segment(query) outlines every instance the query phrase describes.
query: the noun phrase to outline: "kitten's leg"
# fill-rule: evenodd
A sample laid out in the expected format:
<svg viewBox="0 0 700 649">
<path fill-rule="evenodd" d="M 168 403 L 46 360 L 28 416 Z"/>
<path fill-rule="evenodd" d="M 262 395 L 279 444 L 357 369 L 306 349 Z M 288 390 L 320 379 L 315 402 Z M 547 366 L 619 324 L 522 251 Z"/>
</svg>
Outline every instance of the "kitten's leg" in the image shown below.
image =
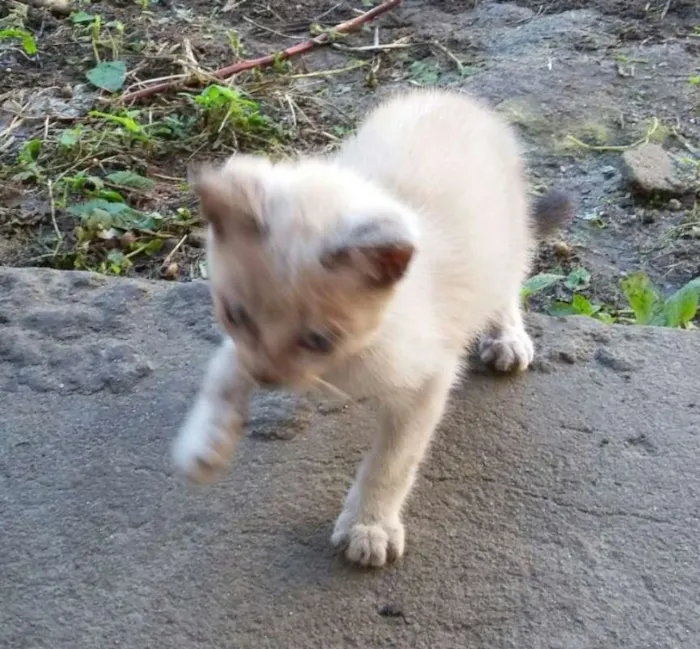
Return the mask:
<svg viewBox="0 0 700 649">
<path fill-rule="evenodd" d="M 173 458 L 175 465 L 191 479 L 198 482 L 210 481 L 227 466 L 233 454 L 237 442 L 243 435 L 243 427 L 247 415 L 248 403 L 254 384 L 247 374 L 239 371 L 234 342 L 229 339 L 221 345 L 211 360 L 202 386 L 193 406 L 173 445 Z"/>
<path fill-rule="evenodd" d="M 512 300 L 510 305 L 498 314 L 490 330 L 481 338 L 479 351 L 482 361 L 501 371 L 525 371 L 534 358 L 534 346 L 525 329 L 520 307 L 520 296 L 518 291 L 517 296 Z"/>
<path fill-rule="evenodd" d="M 336 523 L 331 540 L 333 544 L 344 548 L 347 559 L 361 565 L 378 567 L 401 556 L 404 550 L 404 527 L 400 518 L 402 506 L 414 482 L 418 469 L 434 430 L 443 414 L 450 388 L 456 374 L 457 361 L 425 383 L 421 390 L 401 395 L 401 399 L 383 407 L 380 430 L 370 450 L 361 463 L 356 479 L 347 496 L 344 508 Z"/>
</svg>

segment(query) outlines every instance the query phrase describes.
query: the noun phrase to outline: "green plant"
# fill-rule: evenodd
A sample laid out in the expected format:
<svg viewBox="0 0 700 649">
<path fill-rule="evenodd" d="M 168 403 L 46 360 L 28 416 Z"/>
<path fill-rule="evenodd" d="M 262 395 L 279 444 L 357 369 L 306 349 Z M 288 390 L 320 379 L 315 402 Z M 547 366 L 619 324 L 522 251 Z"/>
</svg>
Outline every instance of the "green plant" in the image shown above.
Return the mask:
<svg viewBox="0 0 700 649">
<path fill-rule="evenodd" d="M 609 323 L 615 320 L 614 316 L 605 310 L 603 305 L 595 304 L 579 291 L 587 289 L 590 285 L 591 276 L 589 271 L 581 266 L 570 271 L 568 275 L 549 273 L 538 274 L 529 278 L 523 285 L 521 292 L 522 300 L 526 300 L 531 296 L 552 287 L 559 285 L 571 293 L 570 300 L 555 300 L 546 311 L 552 315 L 561 316 L 581 315 L 591 317 Z"/>
<path fill-rule="evenodd" d="M 42 148 L 42 141 L 38 139 L 32 139 L 26 141 L 20 149 L 17 160 L 18 165 L 21 170 L 15 177 L 18 180 L 40 180 L 43 176 L 42 171 L 39 165 L 39 158 Z"/>
<path fill-rule="evenodd" d="M 12 27 L 0 30 L 0 40 L 13 39 L 17 39 L 21 41 L 22 48 L 27 55 L 32 56 L 38 53 L 36 42 L 32 34 L 26 29 Z"/>
<path fill-rule="evenodd" d="M 603 310 L 603 305 L 593 303 L 586 297 L 580 293 L 575 293 L 572 298 L 571 302 L 561 301 L 554 302 L 548 309 L 548 314 L 556 316 L 565 316 L 578 315 L 591 317 L 610 324 L 615 322 L 615 317 L 608 312 Z"/>
<path fill-rule="evenodd" d="M 692 321 L 697 314 L 700 297 L 700 277 L 691 280 L 669 297 L 664 298 L 645 272 L 640 271 L 625 278 L 621 281 L 621 288 L 634 314 L 635 322 L 642 325 L 688 328 L 692 327 Z"/>
<path fill-rule="evenodd" d="M 228 125 L 236 131 L 246 133 L 272 131 L 272 124 L 268 117 L 262 113 L 260 104 L 247 96 L 241 91 L 235 88 L 214 84 L 201 91 L 199 95 L 194 97 L 194 102 L 202 109 L 205 126 L 217 134 L 222 132 Z"/>
<path fill-rule="evenodd" d="M 526 300 L 531 296 L 541 292 L 548 288 L 557 284 L 566 277 L 560 274 L 543 273 L 532 276 L 525 281 L 521 289 L 521 299 Z"/>
</svg>

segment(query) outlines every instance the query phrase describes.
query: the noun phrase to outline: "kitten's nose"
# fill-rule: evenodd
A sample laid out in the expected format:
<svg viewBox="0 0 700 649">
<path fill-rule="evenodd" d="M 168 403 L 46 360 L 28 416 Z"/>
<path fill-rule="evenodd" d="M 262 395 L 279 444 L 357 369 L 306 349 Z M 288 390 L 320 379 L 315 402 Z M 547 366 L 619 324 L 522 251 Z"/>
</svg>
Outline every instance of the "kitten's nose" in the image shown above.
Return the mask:
<svg viewBox="0 0 700 649">
<path fill-rule="evenodd" d="M 266 372 L 256 373 L 255 377 L 256 381 L 262 386 L 267 387 L 273 387 L 277 386 L 280 382 L 271 374 Z"/>
</svg>

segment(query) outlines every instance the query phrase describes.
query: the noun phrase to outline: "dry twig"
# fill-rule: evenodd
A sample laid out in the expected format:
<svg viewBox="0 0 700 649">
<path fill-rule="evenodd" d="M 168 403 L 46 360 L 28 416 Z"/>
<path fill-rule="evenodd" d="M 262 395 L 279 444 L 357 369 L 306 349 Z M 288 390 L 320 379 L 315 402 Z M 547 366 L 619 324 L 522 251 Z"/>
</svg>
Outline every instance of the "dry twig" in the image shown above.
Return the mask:
<svg viewBox="0 0 700 649">
<path fill-rule="evenodd" d="M 279 52 L 254 59 L 244 60 L 213 72 L 211 76 L 217 79 L 226 79 L 242 71 L 271 66 L 277 62 L 294 57 L 331 42 L 333 34 L 345 34 L 355 31 L 378 16 L 391 10 L 399 5 L 402 0 L 387 0 L 383 3 L 356 17 L 346 21 L 312 39 L 299 43 Z M 197 75 L 191 75 L 181 82 L 177 81 L 171 81 L 155 84 L 139 90 L 122 95 L 121 100 L 128 102 L 136 101 L 178 87 L 181 83 L 185 85 L 199 81 Z"/>
</svg>

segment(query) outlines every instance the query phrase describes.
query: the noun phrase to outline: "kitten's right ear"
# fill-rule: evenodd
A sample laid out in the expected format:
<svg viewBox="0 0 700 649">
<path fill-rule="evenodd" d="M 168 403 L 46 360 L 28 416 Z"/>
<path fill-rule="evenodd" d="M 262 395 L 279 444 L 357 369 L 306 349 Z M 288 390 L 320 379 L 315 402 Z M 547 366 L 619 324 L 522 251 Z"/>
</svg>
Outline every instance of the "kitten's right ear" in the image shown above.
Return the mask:
<svg viewBox="0 0 700 649">
<path fill-rule="evenodd" d="M 237 169 L 235 165 L 228 164 L 223 167 L 216 167 L 209 164 L 201 164 L 188 166 L 188 182 L 200 201 L 201 213 L 204 220 L 212 226 L 215 235 L 222 238 L 230 234 L 263 235 L 266 230 L 263 212 L 265 197 L 263 178 L 252 170 L 247 168 Z"/>
</svg>

